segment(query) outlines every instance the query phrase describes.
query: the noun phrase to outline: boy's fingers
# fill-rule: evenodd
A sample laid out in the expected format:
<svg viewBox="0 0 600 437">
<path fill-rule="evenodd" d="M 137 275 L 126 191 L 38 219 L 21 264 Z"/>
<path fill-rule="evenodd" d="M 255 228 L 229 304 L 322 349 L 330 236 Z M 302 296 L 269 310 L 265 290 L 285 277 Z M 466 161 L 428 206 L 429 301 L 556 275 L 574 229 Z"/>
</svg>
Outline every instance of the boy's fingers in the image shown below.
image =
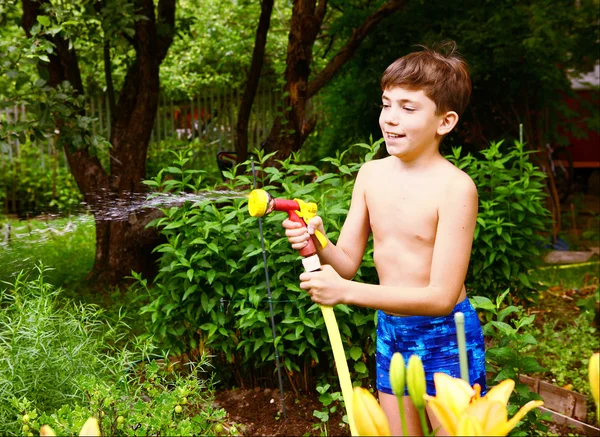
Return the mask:
<svg viewBox="0 0 600 437">
<path fill-rule="evenodd" d="M 297 229 L 305 226 L 300 223 L 290 220 L 289 218 L 287 219 L 286 219 L 282 222 L 282 226 L 287 229 Z"/>
</svg>

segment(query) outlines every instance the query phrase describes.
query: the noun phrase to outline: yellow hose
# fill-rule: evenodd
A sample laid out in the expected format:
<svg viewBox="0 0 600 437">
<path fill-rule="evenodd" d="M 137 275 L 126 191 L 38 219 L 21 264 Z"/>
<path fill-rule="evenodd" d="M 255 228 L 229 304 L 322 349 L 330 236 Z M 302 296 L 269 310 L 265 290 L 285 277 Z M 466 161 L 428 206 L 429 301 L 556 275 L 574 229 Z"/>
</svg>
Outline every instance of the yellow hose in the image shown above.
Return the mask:
<svg viewBox="0 0 600 437">
<path fill-rule="evenodd" d="M 353 391 L 347 362 L 341 339 L 340 332 L 332 306 L 319 305 L 322 311 L 334 357 L 335 363 L 346 408 L 351 434 L 353 437 L 358 435 L 355 427 L 352 402 L 353 396 Z"/>
</svg>

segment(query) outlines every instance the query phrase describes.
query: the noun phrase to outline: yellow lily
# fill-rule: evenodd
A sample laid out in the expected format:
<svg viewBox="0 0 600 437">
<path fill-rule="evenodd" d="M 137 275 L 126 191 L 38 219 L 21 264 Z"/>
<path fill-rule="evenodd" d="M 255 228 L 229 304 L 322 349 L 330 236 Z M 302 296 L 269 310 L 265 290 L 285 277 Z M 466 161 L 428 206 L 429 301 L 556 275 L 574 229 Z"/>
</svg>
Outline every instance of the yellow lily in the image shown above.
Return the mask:
<svg viewBox="0 0 600 437">
<path fill-rule="evenodd" d="M 442 373 L 435 373 L 434 378 L 437 393 L 435 397 L 426 395 L 425 398 L 437 418 L 448 433 L 454 436 L 464 435 L 483 436 L 487 435 L 500 436 L 507 435 L 529 411 L 542 405 L 543 401 L 531 401 L 521 408 L 514 417 L 508 420 L 507 404 L 515 384 L 513 380 L 506 380 L 491 389 L 486 396 L 481 398 L 478 385 L 473 389 L 462 379 L 454 378 Z"/>
<path fill-rule="evenodd" d="M 83 436 L 100 437 L 101 435 L 98 423 L 96 419 L 92 417 L 89 417 L 81 429 L 79 436 Z M 51 427 L 47 425 L 43 425 L 40 429 L 40 436 L 52 437 L 56 436 L 55 432 Z"/>
<path fill-rule="evenodd" d="M 356 430 L 359 436 L 389 436 L 391 435 L 387 419 L 381 407 L 373 395 L 367 389 L 360 387 L 354 387 L 352 400 L 353 404 L 353 413 Z"/>
<path fill-rule="evenodd" d="M 600 423 L 600 380 L 599 382 L 600 374 L 600 353 L 594 353 L 590 359 L 588 368 L 590 387 L 593 398 L 594 398 L 597 412 L 597 419 Z"/>
</svg>

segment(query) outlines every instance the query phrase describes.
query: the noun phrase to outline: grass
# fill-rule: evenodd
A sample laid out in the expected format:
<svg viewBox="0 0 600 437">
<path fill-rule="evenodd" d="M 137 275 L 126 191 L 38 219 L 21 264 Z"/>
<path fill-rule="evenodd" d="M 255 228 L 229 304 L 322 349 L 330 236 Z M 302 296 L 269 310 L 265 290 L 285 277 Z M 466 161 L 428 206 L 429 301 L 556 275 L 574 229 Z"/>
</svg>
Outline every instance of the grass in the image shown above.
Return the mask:
<svg viewBox="0 0 600 437">
<path fill-rule="evenodd" d="M 45 281 L 43 267 L 37 266 L 33 275 L 19 274 L 12 285 L 6 285 L 0 289 L 0 392 L 8 394 L 0 399 L 0 435 L 13 434 L 18 412 L 13 401 L 26 399 L 42 410 L 53 410 L 68 402 L 85 400 L 81 387 L 85 380 L 98 380 L 112 377 L 117 378 L 125 369 L 113 349 L 124 340 L 128 333 L 127 325 L 119 321 L 112 323 L 108 321 L 103 310 L 97 306 L 78 304 L 61 299 L 60 290 Z"/>
<path fill-rule="evenodd" d="M 530 351 L 547 371 L 537 376 L 553 384 L 582 394 L 588 397 L 588 423 L 594 424 L 596 420 L 588 378 L 588 365 L 591 355 L 600 350 L 600 339 L 598 333 L 598 323 L 595 319 L 595 303 L 600 301 L 599 281 L 600 271 L 600 262 L 590 262 L 577 265 L 547 266 L 540 271 L 540 281 L 544 288 L 540 295 L 539 305 L 530 311 L 538 316 L 530 332 L 539 343 Z"/>
<path fill-rule="evenodd" d="M 95 246 L 95 228 L 92 216 L 88 215 L 82 215 L 71 218 L 61 218 L 50 220 L 0 220 L 0 282 L 12 282 L 21 271 L 33 271 L 34 266 L 40 262 L 49 269 L 45 274 L 46 281 L 58 287 L 62 287 L 66 289 L 74 289 L 84 286 L 86 276 L 93 266 Z M 7 234 L 7 226 L 11 227 Z"/>
</svg>

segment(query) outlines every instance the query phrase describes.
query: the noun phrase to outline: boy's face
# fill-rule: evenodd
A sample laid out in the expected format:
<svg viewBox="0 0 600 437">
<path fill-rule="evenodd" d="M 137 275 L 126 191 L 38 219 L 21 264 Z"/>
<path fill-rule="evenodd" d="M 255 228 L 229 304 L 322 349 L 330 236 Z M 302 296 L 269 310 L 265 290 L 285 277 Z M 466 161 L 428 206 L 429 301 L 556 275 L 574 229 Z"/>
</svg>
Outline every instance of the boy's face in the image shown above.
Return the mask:
<svg viewBox="0 0 600 437">
<path fill-rule="evenodd" d="M 413 159 L 435 146 L 436 150 L 440 140 L 447 133 L 444 128 L 446 114 L 436 115 L 436 104 L 421 90 L 413 90 L 400 87 L 394 87 L 384 91 L 382 98 L 382 108 L 379 120 L 381 129 L 385 140 L 387 150 L 390 155 L 405 159 Z"/>
</svg>

